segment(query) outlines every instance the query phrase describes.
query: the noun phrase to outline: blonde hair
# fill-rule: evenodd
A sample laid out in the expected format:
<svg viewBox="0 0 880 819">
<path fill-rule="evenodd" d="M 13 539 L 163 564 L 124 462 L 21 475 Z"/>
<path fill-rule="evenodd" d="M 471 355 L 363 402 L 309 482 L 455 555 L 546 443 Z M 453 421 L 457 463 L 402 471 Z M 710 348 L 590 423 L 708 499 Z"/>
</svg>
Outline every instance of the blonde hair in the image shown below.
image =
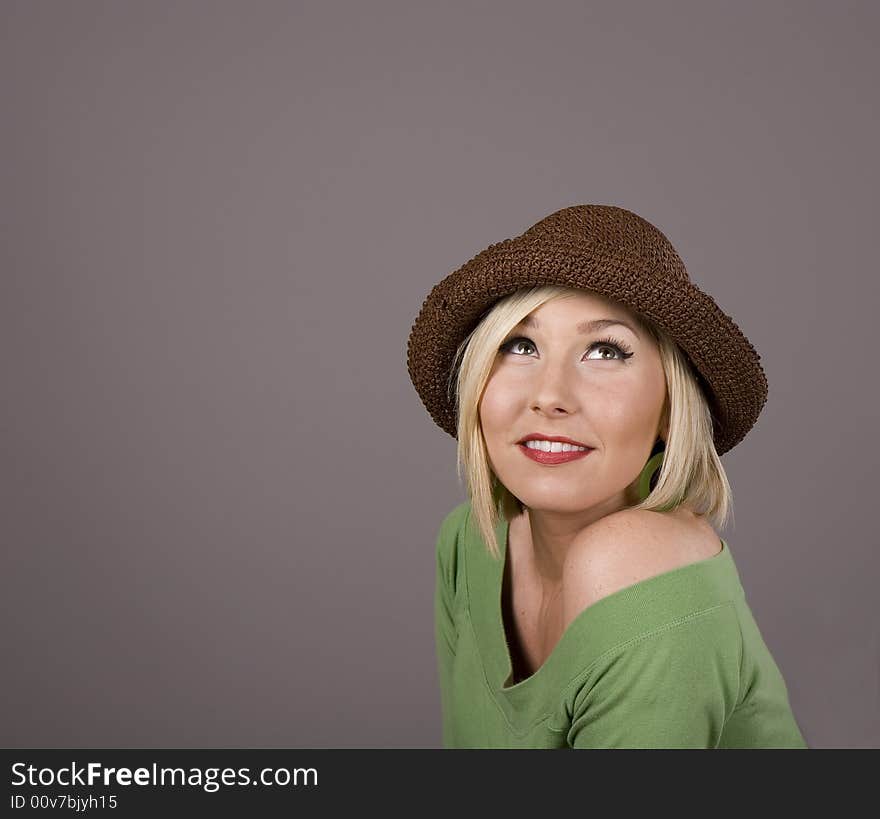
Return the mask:
<svg viewBox="0 0 880 819">
<path fill-rule="evenodd" d="M 495 529 L 502 517 L 508 521 L 523 511 L 523 505 L 500 481 L 491 468 L 479 418 L 479 405 L 499 348 L 508 334 L 524 317 L 546 302 L 585 290 L 549 285 L 518 290 L 497 302 L 458 347 L 450 372 L 448 389 L 457 406 L 458 478 L 464 473 L 474 521 L 490 553 L 497 559 L 501 555 Z M 686 503 L 697 514 L 708 518 L 716 528 L 724 528 L 732 511 L 732 491 L 713 442 L 711 412 L 704 393 L 686 356 L 676 343 L 645 317 L 628 310 L 638 323 L 657 343 L 667 384 L 661 424 L 668 429 L 662 466 L 653 489 L 644 500 L 626 508 L 666 512 Z"/>
</svg>

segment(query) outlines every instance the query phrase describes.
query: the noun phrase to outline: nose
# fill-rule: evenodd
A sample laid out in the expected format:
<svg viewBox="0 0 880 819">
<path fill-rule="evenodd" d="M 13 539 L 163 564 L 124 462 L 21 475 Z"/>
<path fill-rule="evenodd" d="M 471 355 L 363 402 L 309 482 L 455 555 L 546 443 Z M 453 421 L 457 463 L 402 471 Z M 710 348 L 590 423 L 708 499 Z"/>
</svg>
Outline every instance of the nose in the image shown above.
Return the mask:
<svg viewBox="0 0 880 819">
<path fill-rule="evenodd" d="M 534 393 L 531 403 L 532 410 L 549 415 L 567 414 L 573 411 L 575 406 L 575 398 L 571 386 L 575 375 L 563 360 L 554 364 L 548 363 L 542 367 L 534 382 Z"/>
</svg>

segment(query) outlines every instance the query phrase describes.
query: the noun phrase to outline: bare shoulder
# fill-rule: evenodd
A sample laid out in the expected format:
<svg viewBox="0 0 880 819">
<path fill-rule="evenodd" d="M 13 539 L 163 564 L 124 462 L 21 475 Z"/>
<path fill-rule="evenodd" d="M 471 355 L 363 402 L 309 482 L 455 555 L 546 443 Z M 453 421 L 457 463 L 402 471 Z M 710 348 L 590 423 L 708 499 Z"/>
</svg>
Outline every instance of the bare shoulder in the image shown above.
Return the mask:
<svg viewBox="0 0 880 819">
<path fill-rule="evenodd" d="M 612 593 L 657 575 L 715 555 L 721 548 L 720 539 L 709 522 L 690 513 L 666 514 L 643 510 L 625 509 L 607 516 L 584 530 L 571 546 L 563 570 L 563 620 L 566 627 L 586 608 Z"/>
</svg>

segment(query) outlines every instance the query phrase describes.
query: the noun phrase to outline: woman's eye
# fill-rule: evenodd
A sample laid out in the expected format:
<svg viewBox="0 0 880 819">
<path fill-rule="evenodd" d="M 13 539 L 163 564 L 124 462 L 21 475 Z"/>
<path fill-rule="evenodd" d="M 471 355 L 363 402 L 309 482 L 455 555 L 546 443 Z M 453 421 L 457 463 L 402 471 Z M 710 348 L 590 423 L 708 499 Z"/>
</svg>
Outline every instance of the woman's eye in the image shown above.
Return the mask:
<svg viewBox="0 0 880 819">
<path fill-rule="evenodd" d="M 617 353 L 620 354 L 620 358 L 624 358 L 623 353 L 616 345 L 597 343 L 592 345 L 588 353 L 594 350 L 606 350 L 611 351 L 612 355 L 608 356 L 600 356 L 600 360 L 604 360 L 608 359 L 613 360 L 613 353 Z"/>
<path fill-rule="evenodd" d="M 527 339 L 521 339 L 513 339 L 501 347 L 502 351 L 512 351 L 521 345 L 534 350 L 534 346 L 532 342 Z"/>
<path fill-rule="evenodd" d="M 597 341 L 592 344 L 585 355 L 589 356 L 594 350 L 603 350 L 610 351 L 612 355 L 601 355 L 597 358 L 593 358 L 589 360 L 619 360 L 624 361 L 632 356 L 632 352 L 623 346 L 610 340 Z M 518 337 L 507 342 L 500 348 L 500 352 L 507 352 L 519 356 L 532 354 L 536 348 L 528 338 Z"/>
</svg>

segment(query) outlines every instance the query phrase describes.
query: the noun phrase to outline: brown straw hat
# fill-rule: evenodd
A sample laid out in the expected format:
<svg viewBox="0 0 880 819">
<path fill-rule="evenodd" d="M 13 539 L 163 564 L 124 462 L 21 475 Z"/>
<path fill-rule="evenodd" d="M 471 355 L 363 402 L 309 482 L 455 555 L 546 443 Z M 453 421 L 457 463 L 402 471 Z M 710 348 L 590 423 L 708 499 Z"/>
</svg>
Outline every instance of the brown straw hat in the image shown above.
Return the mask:
<svg viewBox="0 0 880 819">
<path fill-rule="evenodd" d="M 624 304 L 662 329 L 682 349 L 709 403 L 713 420 L 713 436 L 717 454 L 722 455 L 740 442 L 755 423 L 767 399 L 768 386 L 758 353 L 730 316 L 692 282 L 678 253 L 660 230 L 635 213 L 615 205 L 573 205 L 550 214 L 518 236 L 490 245 L 434 286 L 424 302 L 410 332 L 407 351 L 408 372 L 417 392 L 434 421 L 453 438 L 457 437 L 456 405 L 448 390 L 450 371 L 458 346 L 497 301 L 520 288 L 555 285 L 587 289 Z"/>
</svg>

